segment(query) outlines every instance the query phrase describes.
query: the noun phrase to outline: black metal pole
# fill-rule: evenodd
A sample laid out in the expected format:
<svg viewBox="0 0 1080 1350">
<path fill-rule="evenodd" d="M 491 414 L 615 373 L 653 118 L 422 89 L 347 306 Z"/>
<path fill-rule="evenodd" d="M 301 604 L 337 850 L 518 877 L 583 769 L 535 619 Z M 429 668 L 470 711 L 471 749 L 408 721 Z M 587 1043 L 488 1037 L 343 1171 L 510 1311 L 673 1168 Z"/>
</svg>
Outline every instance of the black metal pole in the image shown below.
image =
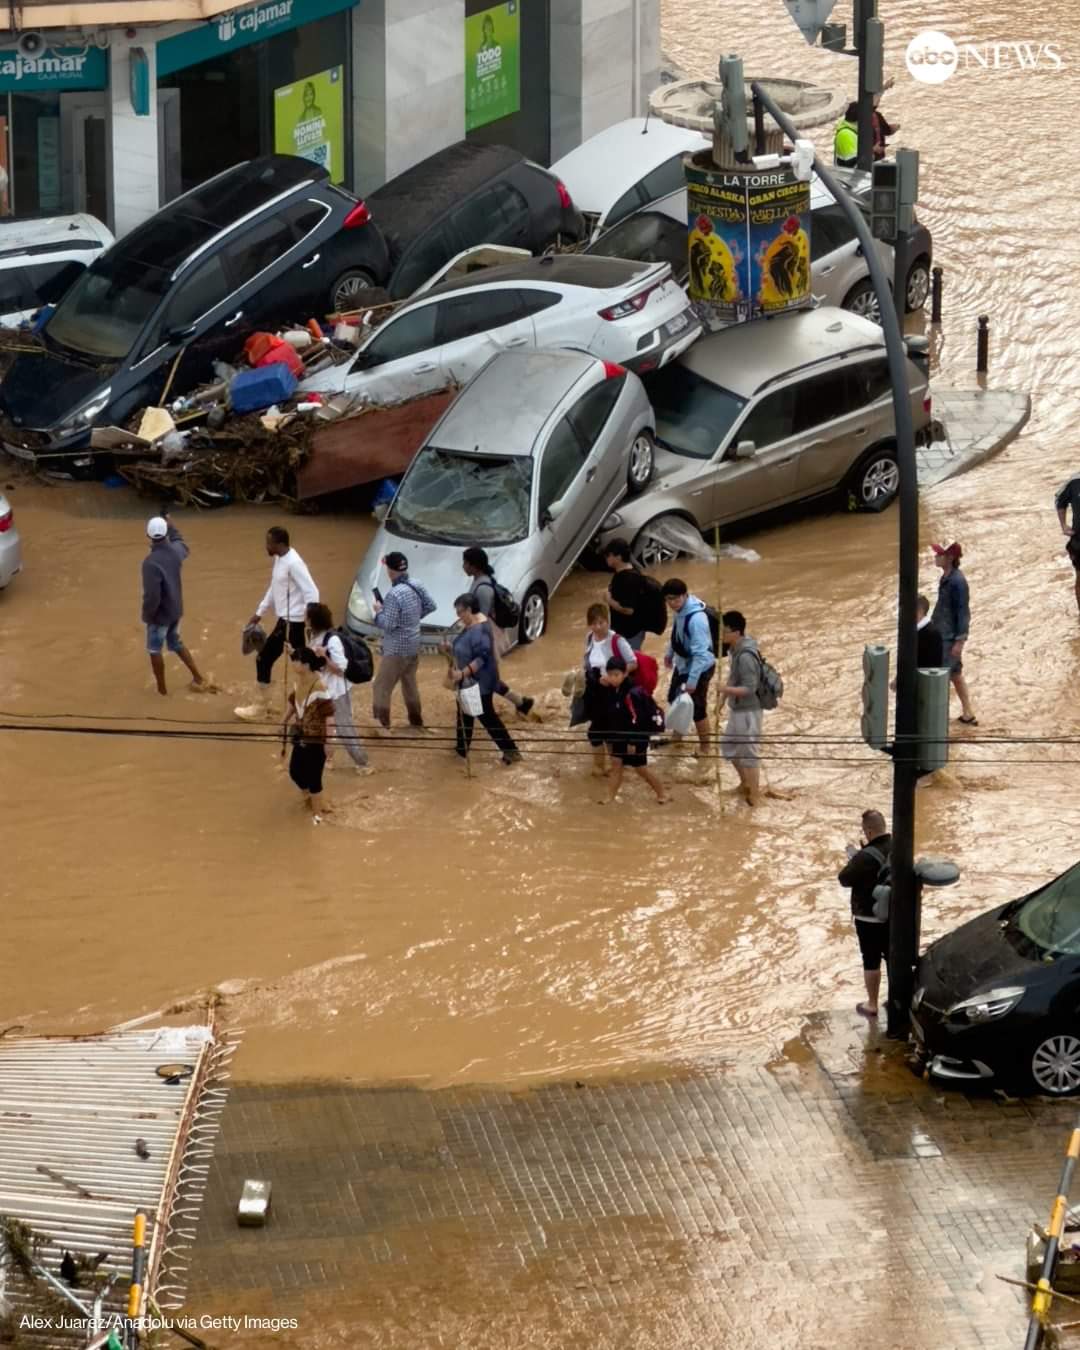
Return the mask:
<svg viewBox="0 0 1080 1350">
<path fill-rule="evenodd" d="M 755 95 L 753 100 L 755 135 L 755 155 L 764 155 L 766 151 L 765 129 L 764 122 L 764 109 L 759 99 Z"/>
<path fill-rule="evenodd" d="M 988 343 L 989 335 L 988 331 L 989 317 L 981 314 L 978 319 L 977 352 L 977 373 L 988 373 Z"/>
<path fill-rule="evenodd" d="M 940 324 L 942 320 L 942 300 L 943 268 L 939 265 L 935 265 L 932 269 L 931 296 L 931 324 Z"/>
<path fill-rule="evenodd" d="M 899 477 L 899 536 L 897 673 L 892 826 L 892 893 L 890 905 L 888 1035 L 904 1038 L 909 1026 L 917 948 L 914 855 L 915 794 L 918 770 L 916 710 L 918 555 L 918 493 L 913 425 L 907 379 L 907 355 L 883 263 L 862 213 L 816 154 L 813 168 L 847 218 L 859 239 L 879 306 L 891 380 Z M 750 89 L 792 142 L 797 138 L 796 128 L 756 81 Z"/>
<path fill-rule="evenodd" d="M 892 291 L 894 308 L 901 333 L 904 331 L 907 309 L 906 303 L 907 287 L 907 277 L 909 246 L 908 235 L 901 229 L 893 243 L 894 265 L 893 284 Z"/>
<path fill-rule="evenodd" d="M 857 168 L 863 171 L 870 172 L 873 164 L 873 94 L 867 90 L 866 29 L 867 20 L 876 16 L 877 0 L 855 0 L 854 13 L 854 40 L 858 55 L 858 143 Z"/>
</svg>

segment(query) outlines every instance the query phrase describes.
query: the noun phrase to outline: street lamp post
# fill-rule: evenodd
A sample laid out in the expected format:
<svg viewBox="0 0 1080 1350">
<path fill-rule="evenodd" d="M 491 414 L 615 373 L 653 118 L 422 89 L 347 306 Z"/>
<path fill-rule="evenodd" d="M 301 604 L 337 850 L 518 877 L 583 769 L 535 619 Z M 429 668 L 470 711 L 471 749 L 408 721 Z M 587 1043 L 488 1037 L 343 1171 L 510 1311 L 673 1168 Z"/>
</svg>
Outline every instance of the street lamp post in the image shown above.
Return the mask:
<svg viewBox="0 0 1080 1350">
<path fill-rule="evenodd" d="M 854 203 L 815 154 L 814 168 L 857 234 L 878 302 L 891 380 L 899 477 L 899 541 L 897 670 L 893 790 L 889 958 L 888 1035 L 902 1039 L 908 1032 L 917 950 L 917 881 L 914 869 L 914 823 L 918 757 L 916 712 L 918 545 L 918 493 L 913 425 L 908 388 L 905 344 L 885 271 L 867 223 Z M 758 82 L 751 84 L 752 93 L 794 144 L 798 131 Z M 876 0 L 859 0 L 864 4 L 876 7 Z"/>
</svg>

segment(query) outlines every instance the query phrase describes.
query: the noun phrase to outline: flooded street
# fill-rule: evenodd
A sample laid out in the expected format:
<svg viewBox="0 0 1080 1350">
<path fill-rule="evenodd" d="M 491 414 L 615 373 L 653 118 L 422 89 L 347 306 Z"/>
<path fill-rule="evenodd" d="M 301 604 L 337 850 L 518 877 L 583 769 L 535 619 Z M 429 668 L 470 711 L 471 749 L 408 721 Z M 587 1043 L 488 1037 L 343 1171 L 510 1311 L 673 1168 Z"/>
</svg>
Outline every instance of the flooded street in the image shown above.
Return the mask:
<svg viewBox="0 0 1080 1350">
<path fill-rule="evenodd" d="M 671 566 L 716 606 L 738 607 L 787 684 L 782 708 L 767 718 L 767 780 L 783 793 L 752 815 L 730 794 L 734 776 L 671 752 L 659 758 L 675 799 L 662 813 L 629 781 L 616 808 L 597 805 L 583 740 L 567 738 L 561 677 L 580 657 L 586 608 L 607 580 L 577 571 L 558 592 L 547 637 L 506 662 L 514 688 L 538 695 L 546 721 L 521 733 L 525 764 L 507 771 L 482 746 L 467 780 L 449 747 L 452 706 L 437 659 L 426 663 L 421 684 L 434 737 L 372 741 L 372 777 L 337 768 L 328 777 L 339 818 L 319 831 L 301 814 L 275 743 L 254 738 L 230 715 L 253 672 L 240 653 L 240 629 L 268 582 L 262 534 L 280 513 L 247 507 L 176 517 L 193 551 L 185 570 L 185 639 L 222 694 L 190 695 L 171 662 L 169 699 L 154 694 L 138 621 L 143 522 L 155 504 L 100 487 L 44 486 L 9 477 L 27 570 L 0 599 L 0 721 L 48 721 L 54 731 L 5 730 L 0 1022 L 35 1030 L 86 1029 L 124 1021 L 225 985 L 230 1019 L 247 1029 L 236 1072 L 248 1082 L 323 1077 L 443 1084 L 527 1082 L 774 1056 L 811 1010 L 853 1004 L 860 978 L 836 870 L 865 805 L 888 809 L 888 767 L 857 740 L 862 643 L 894 640 L 896 518 L 819 513 L 738 536 L 762 561 Z M 1061 72 L 961 72 L 940 88 L 909 79 L 902 51 L 924 21 L 923 5 L 884 2 L 888 67 L 897 77 L 883 109 L 923 153 L 921 207 L 946 277 L 938 381 L 974 388 L 975 316 L 991 315 L 991 386 L 1030 389 L 1035 411 L 1026 432 L 998 459 L 922 500 L 923 589 L 937 586 L 928 543 L 962 540 L 974 621 L 965 659 L 981 724 L 973 744 L 955 749 L 947 780 L 920 793 L 917 850 L 955 858 L 962 884 L 926 903 L 927 938 L 1071 863 L 1080 813 L 1075 747 L 1009 742 L 1076 735 L 1075 686 L 1080 630 L 1051 492 L 1077 467 L 1074 298 L 1080 242 L 1046 183 L 1067 164 L 1067 136 L 1080 92 L 1080 48 L 1069 49 L 1071 6 L 1051 0 L 1032 17 L 967 3 L 941 6 L 934 23 L 959 38 L 1061 40 L 1068 64 Z M 692 72 L 711 71 L 721 50 L 739 49 L 748 73 L 834 70 L 853 89 L 855 64 L 809 51 L 779 4 L 734 0 L 712 9 L 666 0 L 665 49 Z M 368 520 L 326 515 L 285 521 L 337 618 L 373 528 Z M 362 729 L 371 727 L 368 686 L 355 694 Z"/>
</svg>

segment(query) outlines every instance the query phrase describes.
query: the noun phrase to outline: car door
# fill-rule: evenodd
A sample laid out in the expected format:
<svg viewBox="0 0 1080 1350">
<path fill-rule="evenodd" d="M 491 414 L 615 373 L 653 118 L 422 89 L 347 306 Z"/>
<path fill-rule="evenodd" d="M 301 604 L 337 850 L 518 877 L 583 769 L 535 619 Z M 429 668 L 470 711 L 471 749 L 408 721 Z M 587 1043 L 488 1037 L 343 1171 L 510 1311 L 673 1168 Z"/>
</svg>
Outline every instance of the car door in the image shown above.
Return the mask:
<svg viewBox="0 0 1080 1350">
<path fill-rule="evenodd" d="M 620 407 L 620 397 L 627 384 L 627 374 L 609 376 L 585 392 L 568 411 L 568 418 L 580 438 L 586 457 L 586 469 L 583 495 L 588 499 L 589 507 L 583 526 L 582 548 L 626 490 L 629 452 L 633 430 L 631 409 L 635 400 L 627 398 Z"/>
<path fill-rule="evenodd" d="M 536 515 L 537 527 L 544 540 L 542 570 L 550 591 L 554 588 L 578 558 L 589 515 L 589 499 L 586 493 L 586 455 L 582 442 L 567 416 L 563 415 L 551 426 L 539 455 L 539 463 L 535 478 L 537 485 Z"/>
<path fill-rule="evenodd" d="M 366 395 L 378 402 L 396 401 L 440 389 L 445 382 L 440 357 L 437 335 L 437 305 L 433 300 L 411 306 L 386 320 L 355 357 L 344 382 L 344 391 L 350 395 Z"/>
<path fill-rule="evenodd" d="M 811 497 L 837 486 L 864 449 L 869 425 L 867 407 L 869 382 L 854 380 L 845 364 L 802 379 L 795 387 L 795 438 L 798 443 L 795 460 L 798 471 L 796 486 L 799 497 Z"/>
<path fill-rule="evenodd" d="M 535 346 L 533 320 L 526 314 L 520 291 L 511 288 L 499 287 L 487 289 L 478 288 L 447 296 L 436 303 L 440 366 L 444 382 L 463 384 L 481 369 L 498 351 Z"/>
<path fill-rule="evenodd" d="M 325 297 L 321 265 L 321 249 L 317 241 L 321 227 L 330 214 L 330 207 L 317 200 L 300 200 L 258 221 L 225 244 L 224 259 L 233 290 L 237 292 L 240 317 L 234 325 L 250 333 L 259 328 L 275 328 L 286 322 L 302 322 L 321 313 Z"/>
<path fill-rule="evenodd" d="M 798 439 L 795 434 L 796 388 L 789 384 L 763 394 L 755 400 L 721 452 L 712 490 L 710 523 L 738 520 L 775 507 L 792 498 L 796 494 Z M 746 458 L 737 457 L 738 445 L 753 442 L 753 452 Z"/>
<path fill-rule="evenodd" d="M 868 276 L 868 269 L 853 227 L 840 207 L 834 203 L 814 210 L 811 215 L 811 288 L 814 295 L 823 303 L 840 306 L 853 287 Z"/>
</svg>

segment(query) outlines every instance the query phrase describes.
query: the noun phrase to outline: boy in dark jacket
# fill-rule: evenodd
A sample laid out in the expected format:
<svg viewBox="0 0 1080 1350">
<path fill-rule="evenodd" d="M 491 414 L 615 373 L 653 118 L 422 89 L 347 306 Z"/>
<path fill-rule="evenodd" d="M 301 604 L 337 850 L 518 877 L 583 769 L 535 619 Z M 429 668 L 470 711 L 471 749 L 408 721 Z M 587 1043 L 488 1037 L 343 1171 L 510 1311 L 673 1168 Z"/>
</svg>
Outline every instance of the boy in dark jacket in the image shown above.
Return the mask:
<svg viewBox="0 0 1080 1350">
<path fill-rule="evenodd" d="M 147 648 L 158 694 L 167 695 L 163 652 L 166 648 L 177 655 L 192 675 L 192 688 L 202 692 L 209 689 L 179 633 L 179 622 L 183 612 L 181 569 L 189 551 L 177 528 L 164 515 L 151 518 L 145 530 L 151 547 L 142 564 L 142 619 L 147 629 Z"/>
<path fill-rule="evenodd" d="M 862 814 L 863 846 L 858 849 L 848 845 L 849 860 L 838 876 L 839 884 L 851 890 L 851 910 L 862 956 L 864 979 L 867 996 L 866 1002 L 857 1004 L 856 1011 L 867 1018 L 877 1018 L 882 959 L 887 956 L 889 931 L 888 922 L 874 916 L 874 892 L 883 865 L 889 858 L 891 842 L 883 815 L 875 810 L 867 810 Z"/>
<path fill-rule="evenodd" d="M 620 656 L 607 660 L 605 673 L 600 676 L 600 683 L 611 691 L 610 718 L 610 743 L 611 760 L 609 801 L 614 801 L 618 795 L 625 767 L 631 767 L 652 789 L 659 805 L 669 800 L 660 781 L 647 764 L 649 740 L 662 726 L 655 701 L 643 688 L 628 681 L 626 662 Z"/>
</svg>

